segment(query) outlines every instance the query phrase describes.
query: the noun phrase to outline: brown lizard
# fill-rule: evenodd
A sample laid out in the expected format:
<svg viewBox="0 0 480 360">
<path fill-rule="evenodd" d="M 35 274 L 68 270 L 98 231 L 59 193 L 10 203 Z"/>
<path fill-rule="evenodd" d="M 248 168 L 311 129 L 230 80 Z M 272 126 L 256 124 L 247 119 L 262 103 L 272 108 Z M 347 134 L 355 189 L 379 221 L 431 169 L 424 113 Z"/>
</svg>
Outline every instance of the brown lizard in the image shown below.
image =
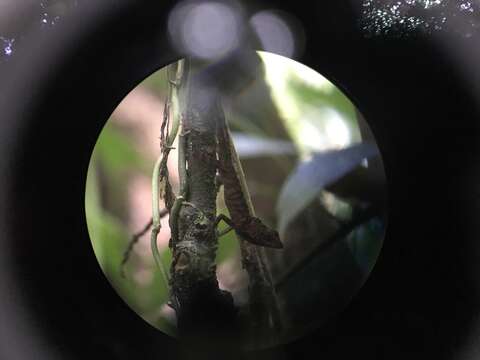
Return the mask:
<svg viewBox="0 0 480 360">
<path fill-rule="evenodd" d="M 221 213 L 217 218 L 216 224 L 222 220 L 228 224 L 243 239 L 256 245 L 274 248 L 283 248 L 278 232 L 264 224 L 260 219 L 256 217 L 250 195 L 247 188 L 244 173 L 240 161 L 236 152 L 220 101 L 219 99 L 217 103 L 219 117 L 217 123 L 218 157 L 218 169 L 221 181 L 224 187 L 224 195 L 225 203 L 229 211 L 231 219 Z"/>
</svg>

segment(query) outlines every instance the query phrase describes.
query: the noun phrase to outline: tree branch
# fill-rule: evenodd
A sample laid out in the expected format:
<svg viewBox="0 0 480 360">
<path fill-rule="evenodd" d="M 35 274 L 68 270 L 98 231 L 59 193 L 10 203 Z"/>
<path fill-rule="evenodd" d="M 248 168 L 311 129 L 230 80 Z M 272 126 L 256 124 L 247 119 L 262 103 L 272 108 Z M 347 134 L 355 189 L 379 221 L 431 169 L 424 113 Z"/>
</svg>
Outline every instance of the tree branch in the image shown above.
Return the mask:
<svg viewBox="0 0 480 360">
<path fill-rule="evenodd" d="M 207 335 L 228 340 L 235 326 L 236 312 L 231 294 L 219 289 L 216 273 L 215 261 L 217 245 L 217 239 L 214 225 L 216 214 L 216 188 L 215 184 L 216 168 L 216 139 L 215 134 L 217 113 L 214 101 L 216 94 L 209 93 L 197 76 L 202 67 L 189 67 L 187 61 L 185 68 L 188 80 L 182 82 L 180 101 L 185 107 L 182 113 L 182 132 L 185 137 L 187 170 L 188 196 L 179 212 L 178 221 L 178 242 L 173 244 L 172 278 L 172 294 L 175 299 L 179 333 L 182 338 L 194 339 L 199 342 Z"/>
</svg>

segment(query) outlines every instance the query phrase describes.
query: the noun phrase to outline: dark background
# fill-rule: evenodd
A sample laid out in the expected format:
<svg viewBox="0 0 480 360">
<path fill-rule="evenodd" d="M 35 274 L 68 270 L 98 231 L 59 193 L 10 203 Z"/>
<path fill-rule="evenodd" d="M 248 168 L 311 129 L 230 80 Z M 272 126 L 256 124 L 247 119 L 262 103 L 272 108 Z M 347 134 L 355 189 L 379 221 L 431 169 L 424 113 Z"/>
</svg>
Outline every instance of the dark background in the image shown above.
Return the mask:
<svg viewBox="0 0 480 360">
<path fill-rule="evenodd" d="M 335 0 L 300 4 L 271 1 L 265 6 L 280 8 L 294 15 L 303 24 L 307 41 L 304 54 L 298 60 L 329 78 L 354 101 L 369 123 L 382 154 L 388 183 L 388 225 L 383 249 L 370 278 L 346 310 L 324 327 L 295 343 L 262 352 L 246 354 L 232 353 L 230 358 L 261 359 L 288 359 L 312 357 L 326 359 L 344 359 L 348 357 L 391 359 L 418 358 L 461 359 L 479 340 L 472 340 L 480 313 L 479 290 L 478 222 L 479 134 L 479 103 L 472 85 L 478 78 L 478 70 L 461 61 L 463 48 L 474 62 L 478 36 L 467 38 L 429 35 L 420 33 L 405 37 L 364 37 L 359 29 L 359 11 L 347 1 Z M 199 353 L 190 354 L 137 316 L 112 289 L 97 263 L 88 237 L 84 212 L 84 186 L 90 154 L 104 122 L 121 99 L 141 80 L 155 70 L 179 57 L 168 46 L 164 29 L 158 29 L 158 23 L 164 24 L 170 3 L 157 1 L 137 3 L 106 1 L 101 5 L 79 7 L 77 20 L 66 23 L 57 34 L 41 35 L 17 54 L 17 60 L 2 67 L 0 84 L 1 196 L 0 222 L 3 269 L 2 296 L 15 304 L 17 314 L 5 306 L 0 352 L 39 359 L 43 351 L 54 351 L 63 359 L 103 358 L 108 359 L 201 358 Z M 33 342 L 26 343 L 29 325 L 36 329 Z M 38 342 L 46 346 L 41 350 L 36 349 Z"/>
</svg>

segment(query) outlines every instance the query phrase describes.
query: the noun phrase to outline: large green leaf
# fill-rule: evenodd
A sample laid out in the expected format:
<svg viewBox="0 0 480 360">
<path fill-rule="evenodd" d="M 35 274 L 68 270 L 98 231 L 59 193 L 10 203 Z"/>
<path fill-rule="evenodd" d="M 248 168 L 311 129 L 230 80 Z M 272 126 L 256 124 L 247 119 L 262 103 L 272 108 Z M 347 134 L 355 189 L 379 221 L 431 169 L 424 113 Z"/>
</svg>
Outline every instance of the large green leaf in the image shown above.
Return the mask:
<svg viewBox="0 0 480 360">
<path fill-rule="evenodd" d="M 167 301 L 168 289 L 159 271 L 151 260 L 152 281 L 147 284 L 138 283 L 127 270 L 127 277 L 123 279 L 120 275 L 121 262 L 123 258 L 123 254 L 131 235 L 120 220 L 101 206 L 98 182 L 96 171 L 95 156 L 88 171 L 86 193 L 86 214 L 89 233 L 95 254 L 102 270 L 112 285 L 123 299 L 141 316 L 151 323 L 166 322 L 166 319 L 159 318 L 158 309 Z M 171 261 L 171 252 L 167 250 L 161 253 L 165 269 L 169 268 Z"/>
<path fill-rule="evenodd" d="M 309 160 L 301 163 L 288 178 L 282 188 L 276 208 L 277 216 L 279 220 L 279 232 L 283 233 L 290 222 L 301 213 L 303 209 L 311 203 L 318 195 L 321 190 L 341 178 L 361 164 L 364 159 L 367 159 L 378 155 L 378 150 L 373 144 L 367 143 L 362 143 L 340 150 L 335 150 L 317 153 Z"/>
</svg>

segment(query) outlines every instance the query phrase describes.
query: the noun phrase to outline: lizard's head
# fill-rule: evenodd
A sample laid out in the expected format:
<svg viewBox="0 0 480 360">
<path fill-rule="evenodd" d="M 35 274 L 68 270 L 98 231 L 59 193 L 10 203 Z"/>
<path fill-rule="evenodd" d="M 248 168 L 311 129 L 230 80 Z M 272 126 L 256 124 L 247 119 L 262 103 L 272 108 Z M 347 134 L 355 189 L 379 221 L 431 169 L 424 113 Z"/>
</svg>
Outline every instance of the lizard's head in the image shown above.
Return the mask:
<svg viewBox="0 0 480 360">
<path fill-rule="evenodd" d="M 254 244 L 266 247 L 278 249 L 282 249 L 283 245 L 280 239 L 279 233 L 275 230 L 267 226 L 259 219 L 255 217 L 251 217 L 249 224 L 245 226 L 245 236 L 248 241 Z"/>
</svg>

